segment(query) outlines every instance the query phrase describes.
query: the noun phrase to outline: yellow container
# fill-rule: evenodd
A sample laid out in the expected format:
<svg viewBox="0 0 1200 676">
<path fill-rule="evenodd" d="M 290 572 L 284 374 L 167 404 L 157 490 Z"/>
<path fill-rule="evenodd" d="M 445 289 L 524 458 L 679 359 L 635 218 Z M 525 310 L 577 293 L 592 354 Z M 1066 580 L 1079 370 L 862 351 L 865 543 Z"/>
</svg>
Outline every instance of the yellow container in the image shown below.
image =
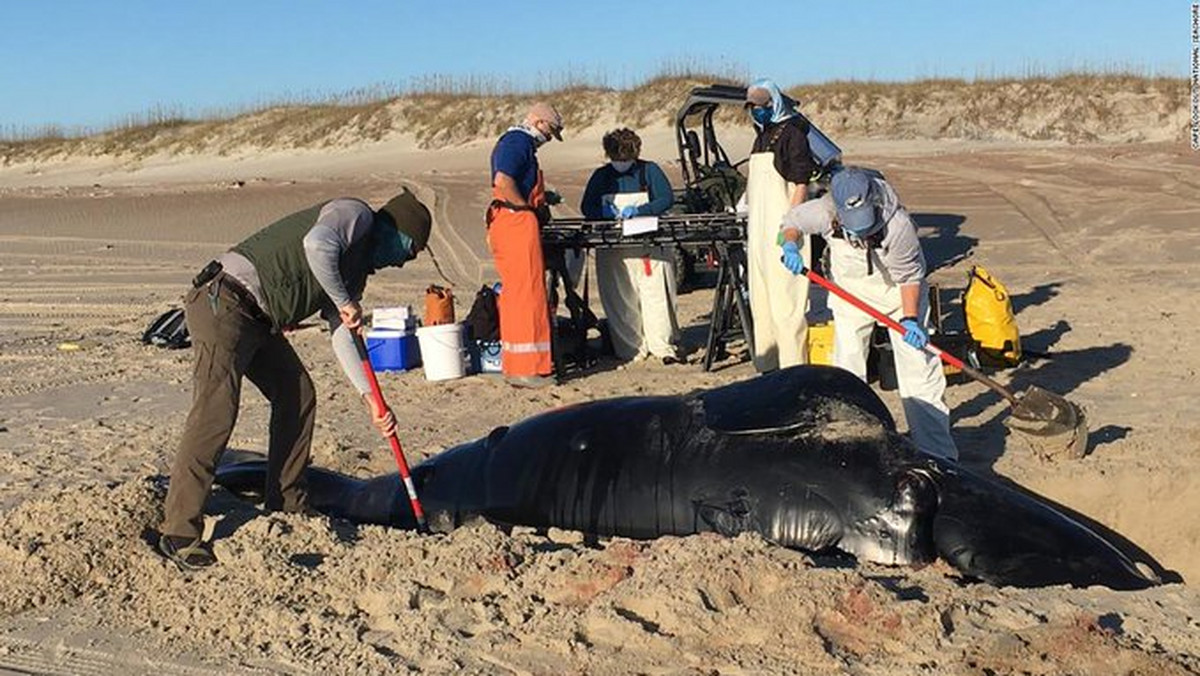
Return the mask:
<svg viewBox="0 0 1200 676">
<path fill-rule="evenodd" d="M 833 321 L 810 325 L 807 332 L 808 364 L 832 365 L 832 361 L 834 337 L 834 326 Z"/>
</svg>

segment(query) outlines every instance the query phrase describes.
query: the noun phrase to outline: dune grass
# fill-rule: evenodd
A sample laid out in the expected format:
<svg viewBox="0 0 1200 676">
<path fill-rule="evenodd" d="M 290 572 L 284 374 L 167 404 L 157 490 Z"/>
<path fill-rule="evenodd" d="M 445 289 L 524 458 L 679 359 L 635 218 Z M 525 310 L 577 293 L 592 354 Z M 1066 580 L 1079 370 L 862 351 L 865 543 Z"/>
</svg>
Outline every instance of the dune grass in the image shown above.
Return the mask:
<svg viewBox="0 0 1200 676">
<path fill-rule="evenodd" d="M 382 84 L 335 94 L 304 93 L 252 105 L 189 116 L 177 109 L 159 106 L 97 130 L 66 130 L 52 125 L 32 130 L 0 130 L 0 165 L 82 155 L 140 158 L 155 154 L 230 153 L 262 149 L 327 148 L 377 142 L 395 135 L 410 135 L 421 147 L 438 148 L 492 137 L 520 119 L 531 102 L 542 98 L 556 103 L 571 129 L 582 129 L 609 118 L 634 128 L 670 123 L 691 87 L 713 83 L 745 83 L 750 77 L 735 65 L 709 69 L 702 64 L 684 61 L 665 65 L 657 75 L 627 87 L 612 88 L 603 74 L 566 71 L 542 76 L 524 89 L 507 80 L 489 76 L 424 76 L 401 86 Z M 1169 126 L 1168 134 L 1186 134 L 1187 80 L 1118 69 L 1103 73 L 1077 72 L 980 79 L 934 78 L 907 82 L 835 81 L 786 88 L 826 133 L 872 137 L 1062 140 L 1067 143 L 1158 138 L 1162 131 L 1138 129 L 1148 124 Z M 742 112 L 731 106 L 726 115 L 734 119 Z"/>
</svg>

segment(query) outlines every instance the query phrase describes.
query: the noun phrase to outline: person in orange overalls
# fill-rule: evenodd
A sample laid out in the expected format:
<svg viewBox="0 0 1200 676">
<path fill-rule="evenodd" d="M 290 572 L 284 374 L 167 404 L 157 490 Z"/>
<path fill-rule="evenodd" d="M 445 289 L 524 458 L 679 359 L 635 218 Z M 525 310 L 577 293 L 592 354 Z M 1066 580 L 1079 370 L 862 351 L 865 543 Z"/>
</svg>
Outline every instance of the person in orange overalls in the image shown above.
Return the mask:
<svg viewBox="0 0 1200 676">
<path fill-rule="evenodd" d="M 508 383 L 520 387 L 539 387 L 554 384 L 551 344 L 551 329 L 539 227 L 549 216 L 542 174 L 537 161 L 537 149 L 552 138 L 561 140 L 562 116 L 548 103 L 540 102 L 533 105 L 522 123 L 509 129 L 499 138 L 491 156 L 492 200 L 487 211 L 488 241 L 502 286 L 498 299 L 502 371 Z"/>
</svg>

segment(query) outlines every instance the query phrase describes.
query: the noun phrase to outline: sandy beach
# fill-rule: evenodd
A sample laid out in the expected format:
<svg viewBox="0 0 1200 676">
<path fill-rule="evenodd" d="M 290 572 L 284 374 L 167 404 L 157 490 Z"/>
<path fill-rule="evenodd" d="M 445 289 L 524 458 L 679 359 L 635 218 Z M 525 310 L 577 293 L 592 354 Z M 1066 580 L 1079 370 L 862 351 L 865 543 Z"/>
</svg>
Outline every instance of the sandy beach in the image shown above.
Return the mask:
<svg viewBox="0 0 1200 676">
<path fill-rule="evenodd" d="M 261 511 L 218 490 L 209 510 L 219 567 L 189 577 L 158 556 L 145 539 L 160 517 L 165 478 L 190 402 L 190 354 L 141 345 L 140 334 L 156 315 L 179 302 L 192 275 L 211 257 L 283 214 L 346 194 L 380 205 L 405 183 L 434 208 L 433 250 L 465 316 L 475 289 L 496 279 L 484 239 L 489 139 L 433 150 L 399 137 L 340 149 L 149 157 L 135 163 L 98 156 L 0 167 L 0 673 L 125 673 L 836 674 L 1180 674 L 1200 672 L 1200 597 L 1189 583 L 1200 578 L 1200 426 L 1195 414 L 1200 248 L 1200 180 L 1196 155 L 1179 142 L 1087 144 L 838 138 L 849 162 L 884 170 L 916 219 L 951 315 L 971 264 L 984 265 L 1009 287 L 1026 349 L 1047 355 L 994 375 L 1016 389 L 1034 383 L 1084 406 L 1092 427 L 1086 458 L 1047 462 L 1004 427 L 1005 401 L 977 383 L 954 384 L 946 392 L 964 465 L 1009 479 L 1088 516 L 1132 541 L 1182 580 L 1137 593 L 1095 588 L 1004 589 L 962 581 L 942 562 L 919 570 L 863 565 L 786 550 L 756 538 L 696 537 L 586 544 L 577 532 L 502 531 L 485 523 L 434 536 Z M 611 396 L 682 393 L 755 376 L 736 355 L 704 373 L 695 351 L 686 365 L 602 362 L 596 371 L 544 390 L 519 391 L 489 377 L 427 383 L 420 371 L 380 376 L 411 463 L 549 408 Z M 319 400 L 313 464 L 364 477 L 393 472 L 394 463 L 328 348 L 329 335 L 315 323 L 289 336 L 316 382 Z M 602 120 L 541 152 L 548 181 L 573 215 L 609 120 Z M 367 308 L 422 303 L 425 287 L 442 281 L 428 257 L 373 277 L 364 302 Z M 265 450 L 268 405 L 248 387 L 231 449 Z M 713 292 L 703 287 L 679 297 L 686 342 L 702 347 Z M 672 129 L 644 128 L 645 150 L 677 179 Z M 745 132 L 725 142 L 741 156 L 751 137 Z M 896 392 L 879 392 L 903 426 Z"/>
</svg>

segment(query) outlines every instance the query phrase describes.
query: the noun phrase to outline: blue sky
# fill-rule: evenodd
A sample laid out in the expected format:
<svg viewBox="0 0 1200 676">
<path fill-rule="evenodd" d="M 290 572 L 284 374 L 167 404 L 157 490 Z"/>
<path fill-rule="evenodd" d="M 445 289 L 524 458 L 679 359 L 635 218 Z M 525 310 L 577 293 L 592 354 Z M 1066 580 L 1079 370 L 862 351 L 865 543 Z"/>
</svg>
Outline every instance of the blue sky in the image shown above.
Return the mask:
<svg viewBox="0 0 1200 676">
<path fill-rule="evenodd" d="M 456 1 L 410 2 L 376 0 L 8 0 L 0 6 L 0 135 L 57 124 L 65 129 L 107 126 L 158 108 L 194 115 L 233 110 L 292 97 L 308 98 L 382 84 L 404 87 L 423 75 L 475 76 L 527 86 L 559 81 L 568 75 L 597 77 L 613 87 L 632 85 L 674 63 L 775 78 L 784 86 L 838 79 L 907 80 L 928 77 L 977 77 L 1079 69 L 1129 68 L 1149 74 L 1187 76 L 1191 2 L 1167 0 L 1139 3 L 1110 1 L 1012 0 L 1005 2 L 805 0 L 584 2 L 570 0 L 498 3 Z"/>
</svg>

